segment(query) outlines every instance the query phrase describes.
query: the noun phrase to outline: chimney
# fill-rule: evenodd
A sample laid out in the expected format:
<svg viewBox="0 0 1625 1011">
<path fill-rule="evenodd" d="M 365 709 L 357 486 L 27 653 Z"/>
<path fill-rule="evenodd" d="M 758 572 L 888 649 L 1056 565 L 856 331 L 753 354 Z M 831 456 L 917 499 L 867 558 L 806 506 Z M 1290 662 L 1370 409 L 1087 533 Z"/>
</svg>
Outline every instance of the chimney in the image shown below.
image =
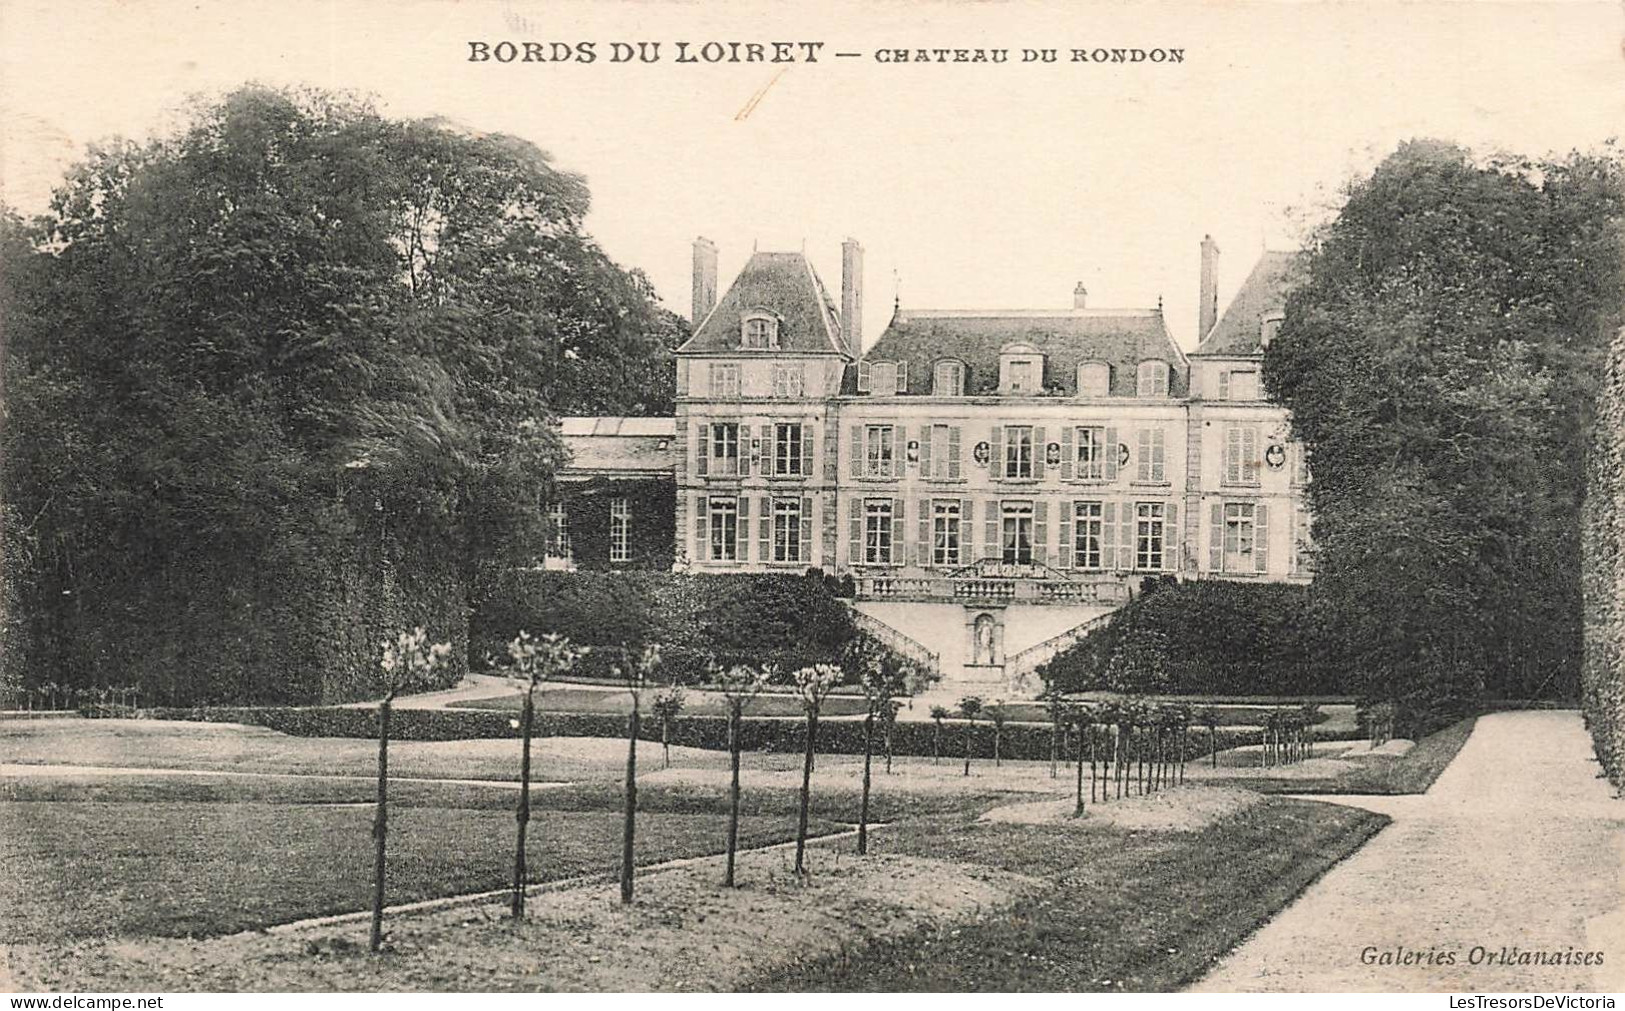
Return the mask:
<svg viewBox="0 0 1625 1011">
<path fill-rule="evenodd" d="M 1210 235 L 1205 235 L 1201 243 L 1201 264 L 1199 302 L 1199 321 L 1198 342 L 1206 338 L 1217 322 L 1218 297 L 1217 292 L 1217 276 L 1219 249 Z"/>
<path fill-rule="evenodd" d="M 692 326 L 697 329 L 716 304 L 718 268 L 717 247 L 708 238 L 698 237 L 693 244 L 692 271 Z"/>
<path fill-rule="evenodd" d="M 856 240 L 847 237 L 842 246 L 842 279 L 841 322 L 845 343 L 854 354 L 862 354 L 863 270 L 863 249 Z"/>
<path fill-rule="evenodd" d="M 1085 309 L 1087 306 L 1087 290 L 1084 284 L 1080 281 L 1076 285 L 1073 292 L 1074 300 L 1073 309 Z"/>
</svg>

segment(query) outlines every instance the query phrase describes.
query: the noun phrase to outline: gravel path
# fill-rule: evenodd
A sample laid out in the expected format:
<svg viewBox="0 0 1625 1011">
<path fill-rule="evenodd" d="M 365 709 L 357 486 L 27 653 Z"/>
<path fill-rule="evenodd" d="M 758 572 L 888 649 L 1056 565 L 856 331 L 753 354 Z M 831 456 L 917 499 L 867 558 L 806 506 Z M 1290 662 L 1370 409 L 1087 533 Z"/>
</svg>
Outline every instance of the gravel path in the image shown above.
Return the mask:
<svg viewBox="0 0 1625 1011">
<path fill-rule="evenodd" d="M 1395 822 L 1314 885 L 1192 988 L 1199 991 L 1618 991 L 1625 986 L 1625 801 L 1615 799 L 1599 772 L 1578 713 L 1545 711 L 1504 713 L 1481 717 L 1463 749 L 1425 796 L 1319 798 L 1387 813 Z M 1601 952 L 1603 964 L 1574 964 L 1591 952 Z M 1532 964 L 1536 952 L 1557 960 L 1557 964 Z"/>
</svg>

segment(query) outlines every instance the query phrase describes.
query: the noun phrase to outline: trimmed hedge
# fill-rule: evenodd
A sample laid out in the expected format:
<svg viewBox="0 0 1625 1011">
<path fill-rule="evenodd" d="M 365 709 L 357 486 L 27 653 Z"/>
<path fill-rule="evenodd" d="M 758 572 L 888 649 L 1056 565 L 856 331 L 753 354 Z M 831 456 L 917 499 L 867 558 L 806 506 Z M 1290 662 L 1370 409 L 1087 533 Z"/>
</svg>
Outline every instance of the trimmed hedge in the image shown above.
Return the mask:
<svg viewBox="0 0 1625 1011">
<path fill-rule="evenodd" d="M 1615 338 L 1599 394 L 1587 464 L 1587 492 L 1582 515 L 1582 588 L 1584 603 L 1584 656 L 1581 675 L 1582 706 L 1600 763 L 1616 789 L 1625 790 L 1625 603 L 1618 590 L 1625 582 L 1625 333 L 1623 329 Z"/>
<path fill-rule="evenodd" d="M 240 723 L 259 726 L 295 736 L 375 738 L 378 730 L 376 708 L 313 707 L 309 708 L 237 708 L 157 709 L 142 711 L 143 718 Z M 396 709 L 391 720 L 392 740 L 411 741 L 518 738 L 517 720 L 508 713 L 450 710 Z M 799 717 L 774 718 L 748 717 L 741 724 L 741 746 L 746 751 L 799 753 L 805 746 L 805 721 Z M 592 737 L 625 739 L 628 719 L 617 715 L 537 712 L 538 737 Z M 671 744 L 720 751 L 727 750 L 727 718 L 683 715 L 671 723 Z M 1052 729 L 1046 724 L 1005 724 L 1000 753 L 1007 759 L 1048 760 Z M 823 719 L 818 724 L 817 752 L 821 754 L 863 754 L 863 722 L 859 719 Z M 932 721 L 898 722 L 893 729 L 893 755 L 931 757 L 936 727 Z M 965 721 L 949 720 L 942 725 L 942 753 L 945 758 L 963 757 Z M 1260 740 L 1257 728 L 1218 727 L 1217 740 L 1220 750 Z M 992 759 L 994 734 L 991 723 L 981 719 L 976 725 L 972 753 L 978 759 Z M 1190 757 L 1207 754 L 1207 729 L 1193 726 L 1189 735 Z M 661 733 L 660 720 L 644 717 L 639 739 L 658 743 Z M 1339 735 L 1320 734 L 1316 740 L 1339 740 Z M 882 747 L 876 730 L 876 752 Z"/>
</svg>

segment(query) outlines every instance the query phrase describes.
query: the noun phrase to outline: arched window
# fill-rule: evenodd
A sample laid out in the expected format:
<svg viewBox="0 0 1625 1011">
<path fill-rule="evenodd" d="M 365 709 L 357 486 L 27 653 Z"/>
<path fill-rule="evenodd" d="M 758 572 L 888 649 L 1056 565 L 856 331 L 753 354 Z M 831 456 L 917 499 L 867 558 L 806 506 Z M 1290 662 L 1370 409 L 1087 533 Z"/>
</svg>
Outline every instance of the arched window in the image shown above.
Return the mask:
<svg viewBox="0 0 1625 1011">
<path fill-rule="evenodd" d="M 1169 391 L 1169 367 L 1167 362 L 1153 359 L 1140 362 L 1138 367 L 1137 382 L 1137 397 L 1166 396 Z"/>
<path fill-rule="evenodd" d="M 1079 365 L 1077 371 L 1077 395 L 1087 397 L 1104 397 L 1110 395 L 1111 366 L 1104 362 L 1086 362 Z"/>
<path fill-rule="evenodd" d="M 934 367 L 932 392 L 934 396 L 963 396 L 965 391 L 965 370 L 962 362 L 946 360 L 937 362 Z"/>
<path fill-rule="evenodd" d="M 778 320 L 773 316 L 764 312 L 757 312 L 743 316 L 741 324 L 741 347 L 745 349 L 764 350 L 772 349 L 778 347 Z"/>
</svg>

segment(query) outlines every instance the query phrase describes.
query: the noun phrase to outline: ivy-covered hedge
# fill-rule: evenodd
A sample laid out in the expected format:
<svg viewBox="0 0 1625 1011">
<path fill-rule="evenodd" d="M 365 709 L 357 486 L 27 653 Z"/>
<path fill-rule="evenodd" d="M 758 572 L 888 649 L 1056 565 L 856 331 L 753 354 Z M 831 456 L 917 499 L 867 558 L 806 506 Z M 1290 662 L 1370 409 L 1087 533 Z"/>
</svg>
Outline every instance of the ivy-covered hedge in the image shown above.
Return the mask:
<svg viewBox="0 0 1625 1011">
<path fill-rule="evenodd" d="M 1615 788 L 1625 789 L 1625 606 L 1620 589 L 1625 583 L 1625 330 L 1614 339 L 1608 367 L 1599 395 L 1589 456 L 1582 536 L 1585 637 L 1582 676 L 1582 705 L 1599 760 Z"/>
<path fill-rule="evenodd" d="M 846 605 L 836 596 L 822 574 L 692 574 L 648 571 L 580 572 L 514 570 L 502 574 L 483 590 L 474 610 L 471 638 L 473 663 L 505 659 L 507 643 L 522 629 L 534 634 L 559 633 L 594 649 L 576 672 L 589 677 L 607 675 L 621 644 L 660 643 L 664 658 L 663 676 L 685 682 L 700 681 L 710 658 L 724 665 L 777 663 L 785 673 L 813 663 L 840 662 L 848 646 L 860 634 Z"/>
<path fill-rule="evenodd" d="M 295 736 L 372 738 L 377 736 L 377 710 L 372 708 L 315 707 L 307 708 L 247 708 L 155 709 L 142 712 L 146 718 L 240 723 L 264 727 Z M 414 741 L 517 738 L 520 734 L 513 714 L 464 710 L 396 710 L 391 717 L 392 739 Z M 747 717 L 742 723 L 741 742 L 745 751 L 798 753 L 805 747 L 805 721 L 799 717 L 779 718 Z M 627 717 L 603 714 L 565 714 L 538 712 L 538 736 L 625 738 Z M 727 749 L 727 720 L 723 717 L 681 716 L 671 724 L 671 744 L 721 751 Z M 1047 724 L 1005 724 L 1000 751 L 1005 759 L 1048 760 L 1052 732 Z M 820 754 L 862 754 L 863 722 L 855 719 L 819 721 L 817 747 Z M 929 721 L 900 721 L 893 729 L 893 755 L 931 757 L 937 726 Z M 942 727 L 941 745 L 943 757 L 963 756 L 967 723 L 949 719 Z M 1258 728 L 1219 727 L 1216 736 L 1220 750 L 1260 740 Z M 975 726 L 972 753 L 976 758 L 992 758 L 994 738 L 992 725 L 983 719 Z M 1206 728 L 1193 727 L 1189 736 L 1190 757 L 1208 753 Z M 640 740 L 659 741 L 661 733 L 660 721 L 646 717 L 640 726 Z M 1319 734 L 1317 740 L 1330 740 L 1349 735 Z"/>
<path fill-rule="evenodd" d="M 1178 582 L 1168 579 L 1146 582 L 1134 599 L 1117 611 L 1107 625 L 1039 667 L 1037 673 L 1045 682 L 1066 692 L 1101 690 L 1171 694 L 1312 696 L 1344 694 L 1349 689 L 1338 672 L 1320 662 L 1325 653 L 1308 586 L 1216 580 Z"/>
</svg>

